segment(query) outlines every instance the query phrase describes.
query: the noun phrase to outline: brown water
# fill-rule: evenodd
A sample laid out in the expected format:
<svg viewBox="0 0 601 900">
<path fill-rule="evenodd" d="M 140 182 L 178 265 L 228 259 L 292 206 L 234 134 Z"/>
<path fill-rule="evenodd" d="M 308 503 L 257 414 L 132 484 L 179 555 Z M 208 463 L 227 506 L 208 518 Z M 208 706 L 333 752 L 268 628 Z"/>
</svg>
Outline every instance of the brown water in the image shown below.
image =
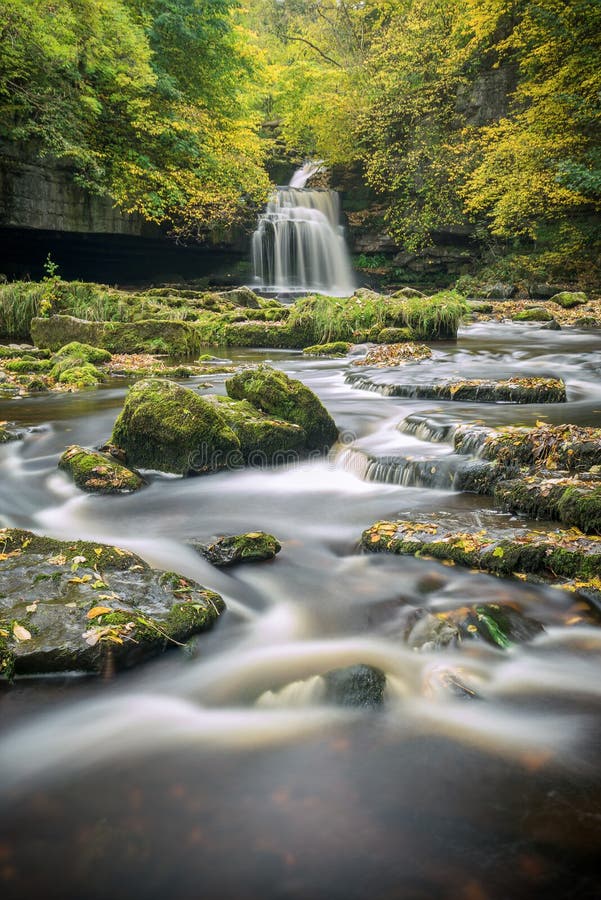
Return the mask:
<svg viewBox="0 0 601 900">
<path fill-rule="evenodd" d="M 438 489 L 361 480 L 348 452 L 441 460 L 451 447 L 422 441 L 395 428 L 408 415 L 419 412 L 490 424 L 548 421 L 601 425 L 601 336 L 574 332 L 544 332 L 533 326 L 477 325 L 464 330 L 457 345 L 436 346 L 433 360 L 403 370 L 402 378 L 458 373 L 463 377 L 547 374 L 565 377 L 569 403 L 532 407 L 402 400 L 351 389 L 343 380 L 349 362 L 305 360 L 298 353 L 236 353 L 236 359 L 265 358 L 306 382 L 324 401 L 343 433 L 330 458 L 278 469 L 223 473 L 185 481 L 157 476 L 143 493 L 120 498 L 83 496 L 55 469 L 58 456 L 69 442 L 95 445 L 107 437 L 127 387 L 119 381 L 95 392 L 2 403 L 0 418 L 35 427 L 22 443 L 0 447 L 0 513 L 1 521 L 59 537 L 86 538 L 128 546 L 156 566 L 179 571 L 224 594 L 229 609 L 216 631 L 199 639 L 195 653 L 173 653 L 110 682 L 78 677 L 18 681 L 0 692 L 3 732 L 0 741 L 0 882 L 3 898 L 232 898 L 462 898 L 597 897 L 601 827 L 600 729 L 601 715 L 601 630 L 588 618 L 572 626 L 574 597 L 553 588 L 497 579 L 424 560 L 359 554 L 356 543 L 363 529 L 379 519 L 426 513 L 452 526 L 507 528 L 516 520 L 495 511 L 485 498 Z M 410 650 L 399 637 L 399 623 L 408 606 L 447 609 L 478 601 L 511 602 L 546 625 L 537 641 L 504 651 L 478 643 L 423 654 Z M 273 532 L 284 546 L 275 562 L 218 572 L 184 546 L 184 540 L 257 529 Z M 376 665 L 387 673 L 386 706 L 378 711 L 325 706 L 320 674 L 355 662 Z M 476 701 L 452 695 L 441 687 L 440 675 L 451 667 L 479 697 Z M 222 390 L 222 378 L 214 377 L 212 390 Z"/>
</svg>

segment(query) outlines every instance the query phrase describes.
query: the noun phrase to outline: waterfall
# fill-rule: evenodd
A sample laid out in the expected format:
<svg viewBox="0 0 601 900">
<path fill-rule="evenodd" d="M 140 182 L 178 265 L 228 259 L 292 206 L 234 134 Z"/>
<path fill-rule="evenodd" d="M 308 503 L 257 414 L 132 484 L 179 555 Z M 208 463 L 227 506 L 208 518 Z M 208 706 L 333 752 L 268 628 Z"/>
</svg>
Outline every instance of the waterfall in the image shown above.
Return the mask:
<svg viewBox="0 0 601 900">
<path fill-rule="evenodd" d="M 354 290 L 352 270 L 340 223 L 340 209 L 338 193 L 330 190 L 305 188 L 306 181 L 321 169 L 321 163 L 311 162 L 306 164 L 294 174 L 288 186 L 277 188 L 260 217 L 252 239 L 252 259 L 255 278 L 259 289 L 278 291 L 316 291 L 334 296 L 349 296 Z"/>
</svg>

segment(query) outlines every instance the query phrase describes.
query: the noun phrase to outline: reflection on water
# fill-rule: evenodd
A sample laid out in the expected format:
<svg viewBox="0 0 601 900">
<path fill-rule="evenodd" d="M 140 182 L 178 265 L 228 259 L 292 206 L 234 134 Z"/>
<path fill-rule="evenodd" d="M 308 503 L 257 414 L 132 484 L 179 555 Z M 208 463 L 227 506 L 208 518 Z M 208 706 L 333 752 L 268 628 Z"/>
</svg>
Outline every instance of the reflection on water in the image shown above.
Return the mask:
<svg viewBox="0 0 601 900">
<path fill-rule="evenodd" d="M 425 560 L 360 555 L 356 544 L 362 530 L 380 518 L 435 513 L 450 527 L 505 528 L 516 520 L 495 511 L 486 498 L 439 489 L 363 480 L 361 465 L 349 465 L 349 454 L 440 460 L 450 453 L 450 444 L 429 442 L 396 427 L 410 414 L 421 413 L 489 425 L 544 421 L 601 424 L 601 337 L 520 326 L 475 325 L 465 331 L 457 345 L 436 345 L 433 359 L 401 371 L 403 380 L 455 374 L 465 377 L 554 374 L 567 380 L 568 404 L 530 407 L 402 400 L 354 390 L 343 382 L 348 361 L 304 360 L 299 354 L 236 352 L 236 359 L 266 358 L 304 380 L 326 403 L 345 437 L 329 458 L 282 468 L 223 473 L 185 481 L 156 475 L 148 489 L 128 497 L 84 497 L 56 469 L 57 457 L 68 443 L 96 444 L 107 438 L 126 389 L 119 381 L 92 393 L 3 403 L 0 418 L 38 427 L 21 443 L 0 447 L 0 520 L 59 537 L 91 538 L 132 548 L 157 567 L 179 571 L 222 593 L 229 607 L 217 631 L 201 638 L 189 654 L 174 653 L 111 682 L 78 678 L 20 681 L 0 694 L 5 730 L 0 742 L 0 794 L 7 834 L 0 841 L 0 881 L 3 897 L 154 897 L 295 898 L 526 898 L 553 891 L 555 896 L 594 897 L 601 825 L 598 759 L 601 631 L 572 596 L 550 587 L 503 581 Z M 456 649 L 416 653 L 403 640 L 403 623 L 410 608 L 438 612 L 477 602 L 505 603 L 544 623 L 546 631 L 530 643 L 503 652 L 477 640 Z M 218 572 L 183 543 L 256 528 L 272 532 L 284 543 L 281 555 L 269 563 Z M 323 675 L 333 669 L 363 663 L 387 673 L 384 709 L 378 711 L 327 705 Z M 210 390 L 223 390 L 223 376 L 214 376 Z M 449 676 L 467 690 L 449 691 Z"/>
</svg>

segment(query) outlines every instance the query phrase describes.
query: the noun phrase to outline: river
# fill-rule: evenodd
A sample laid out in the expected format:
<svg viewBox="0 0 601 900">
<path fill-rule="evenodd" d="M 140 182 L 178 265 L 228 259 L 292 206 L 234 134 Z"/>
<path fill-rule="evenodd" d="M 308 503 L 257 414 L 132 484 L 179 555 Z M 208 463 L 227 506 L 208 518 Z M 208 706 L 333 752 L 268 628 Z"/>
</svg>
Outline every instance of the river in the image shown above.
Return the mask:
<svg viewBox="0 0 601 900">
<path fill-rule="evenodd" d="M 189 479 L 156 476 L 146 490 L 123 498 L 82 495 L 55 467 L 66 444 L 96 445 L 108 437 L 128 385 L 116 380 L 95 391 L 1 402 L 0 417 L 31 428 L 24 441 L 0 447 L 0 521 L 60 538 L 88 538 L 130 548 L 157 567 L 177 571 L 223 594 L 228 610 L 213 633 L 201 636 L 192 652 L 174 652 L 111 680 L 77 677 L 23 679 L 0 689 L 0 805 L 0 882 L 3 898 L 197 898 L 339 900 L 374 898 L 480 900 L 545 896 L 598 897 L 598 855 L 601 848 L 600 671 L 601 629 L 573 617 L 574 596 L 549 586 L 504 580 L 431 561 L 358 552 L 361 531 L 379 519 L 434 515 L 451 527 L 511 527 L 516 519 L 494 510 L 487 498 L 431 487 L 362 480 L 361 453 L 441 460 L 451 450 L 396 429 L 407 416 L 419 413 L 490 425 L 570 422 L 601 426 L 601 335 L 570 330 L 544 332 L 536 325 L 478 324 L 462 328 L 457 344 L 433 344 L 434 356 L 393 377 L 420 380 L 453 373 L 468 377 L 546 374 L 565 378 L 567 404 L 527 406 L 419 401 L 353 389 L 344 379 L 350 361 L 306 359 L 294 352 L 222 351 L 237 361 L 269 360 L 316 391 L 341 429 L 341 442 L 329 457 L 276 469 L 250 469 Z M 533 642 L 502 651 L 477 641 L 453 650 L 418 653 L 399 638 L 399 623 L 408 607 L 448 609 L 479 601 L 511 603 L 543 623 L 546 631 Z M 184 540 L 261 529 L 276 535 L 284 548 L 272 562 L 217 571 L 185 545 Z M 377 666 L 388 674 L 384 709 L 335 708 L 321 702 L 320 673 L 357 662 Z M 442 689 L 439 674 L 451 667 L 478 696 L 470 700 Z M 214 376 L 211 390 L 222 391 L 224 376 Z M 373 377 L 391 379 L 389 370 L 376 370 Z"/>
</svg>

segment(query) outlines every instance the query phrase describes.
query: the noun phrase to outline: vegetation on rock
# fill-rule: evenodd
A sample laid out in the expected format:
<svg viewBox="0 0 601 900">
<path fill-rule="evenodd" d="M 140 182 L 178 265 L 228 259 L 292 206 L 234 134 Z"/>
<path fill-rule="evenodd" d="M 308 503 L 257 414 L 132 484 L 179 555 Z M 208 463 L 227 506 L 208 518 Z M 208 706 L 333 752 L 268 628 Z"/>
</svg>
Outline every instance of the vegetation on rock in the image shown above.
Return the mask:
<svg viewBox="0 0 601 900">
<path fill-rule="evenodd" d="M 87 449 L 77 445 L 72 445 L 65 450 L 58 463 L 59 468 L 69 474 L 78 488 L 90 493 L 106 494 L 129 493 L 138 490 L 146 484 L 145 480 L 137 473 L 125 467 L 109 454 Z"/>
<path fill-rule="evenodd" d="M 275 537 L 264 532 L 249 532 L 244 534 L 222 537 L 209 544 L 194 543 L 191 545 L 212 564 L 218 567 L 227 567 L 241 563 L 262 561 L 274 559 L 281 549 L 281 545 Z"/>
</svg>

